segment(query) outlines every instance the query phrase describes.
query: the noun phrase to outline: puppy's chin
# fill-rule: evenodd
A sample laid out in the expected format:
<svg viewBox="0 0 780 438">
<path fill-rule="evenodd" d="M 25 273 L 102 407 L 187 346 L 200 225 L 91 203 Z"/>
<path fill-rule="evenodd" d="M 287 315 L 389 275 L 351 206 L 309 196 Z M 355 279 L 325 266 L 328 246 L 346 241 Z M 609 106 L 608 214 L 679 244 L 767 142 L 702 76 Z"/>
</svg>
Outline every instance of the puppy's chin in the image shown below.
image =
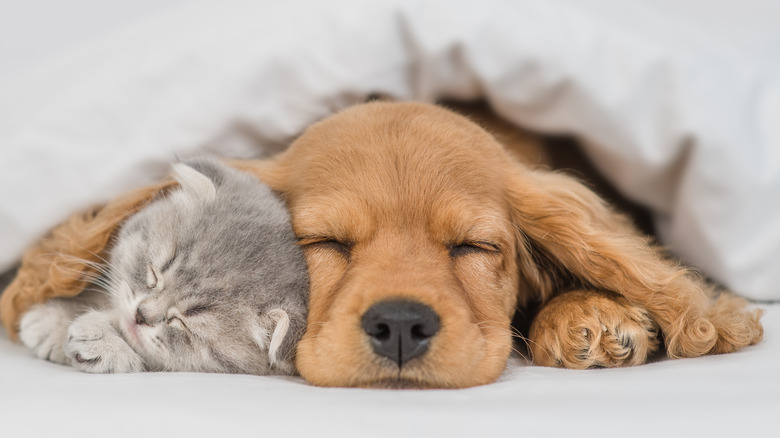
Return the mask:
<svg viewBox="0 0 780 438">
<path fill-rule="evenodd" d="M 471 387 L 490 383 L 496 380 L 504 370 L 512 348 L 512 339 L 508 326 L 503 330 L 495 330 L 486 334 L 474 324 L 464 324 L 470 327 L 454 336 L 461 335 L 463 339 L 462 343 L 449 339 L 442 339 L 438 346 L 435 341 L 425 355 L 411 360 L 400 368 L 387 359 L 376 355 L 358 333 L 342 333 L 334 338 L 329 329 L 339 324 L 324 324 L 325 330 L 313 335 L 305 335 L 298 347 L 297 367 L 301 375 L 309 382 L 317 386 L 398 389 L 447 389 Z"/>
<path fill-rule="evenodd" d="M 361 386 L 362 388 L 373 389 L 393 389 L 397 390 L 412 389 L 436 389 L 437 387 L 432 385 L 428 382 L 411 379 L 397 378 L 399 379 L 381 379 Z"/>
</svg>

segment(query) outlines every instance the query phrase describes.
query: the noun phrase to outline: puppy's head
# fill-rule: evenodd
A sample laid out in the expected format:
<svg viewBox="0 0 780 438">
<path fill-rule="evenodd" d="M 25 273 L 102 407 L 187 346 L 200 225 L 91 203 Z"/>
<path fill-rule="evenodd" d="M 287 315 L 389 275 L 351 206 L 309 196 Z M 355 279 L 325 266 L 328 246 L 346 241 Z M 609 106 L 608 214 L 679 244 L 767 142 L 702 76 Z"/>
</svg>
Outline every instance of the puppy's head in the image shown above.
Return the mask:
<svg viewBox="0 0 780 438">
<path fill-rule="evenodd" d="M 511 349 L 510 320 L 516 305 L 519 282 L 517 234 L 505 188 L 509 161 L 501 146 L 487 133 L 463 117 L 431 105 L 404 103 L 372 103 L 347 110 L 310 127 L 289 150 L 260 170 L 261 177 L 286 196 L 296 234 L 307 255 L 311 282 L 310 311 L 307 331 L 298 348 L 297 365 L 302 375 L 313 384 L 330 386 L 459 387 L 490 383 L 502 372 Z"/>
</svg>

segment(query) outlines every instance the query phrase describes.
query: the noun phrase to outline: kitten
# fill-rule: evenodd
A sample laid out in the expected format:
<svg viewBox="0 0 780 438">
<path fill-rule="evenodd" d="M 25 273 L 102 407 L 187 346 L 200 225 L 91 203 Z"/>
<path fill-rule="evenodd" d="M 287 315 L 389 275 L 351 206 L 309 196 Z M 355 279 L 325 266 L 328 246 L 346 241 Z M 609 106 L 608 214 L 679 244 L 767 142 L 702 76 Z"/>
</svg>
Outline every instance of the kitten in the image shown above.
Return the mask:
<svg viewBox="0 0 780 438">
<path fill-rule="evenodd" d="M 308 276 L 304 257 L 293 233 L 286 208 L 268 187 L 251 177 L 214 160 L 200 159 L 175 165 L 173 174 L 180 186 L 165 197 L 154 202 L 127 220 L 120 229 L 106 265 L 101 267 L 103 274 L 94 284 L 99 289 L 86 291 L 76 298 L 52 300 L 34 307 L 22 317 L 19 338 L 40 357 L 95 373 L 151 371 L 192 371 L 258 374 L 293 373 L 294 350 L 305 327 L 308 297 Z"/>
</svg>

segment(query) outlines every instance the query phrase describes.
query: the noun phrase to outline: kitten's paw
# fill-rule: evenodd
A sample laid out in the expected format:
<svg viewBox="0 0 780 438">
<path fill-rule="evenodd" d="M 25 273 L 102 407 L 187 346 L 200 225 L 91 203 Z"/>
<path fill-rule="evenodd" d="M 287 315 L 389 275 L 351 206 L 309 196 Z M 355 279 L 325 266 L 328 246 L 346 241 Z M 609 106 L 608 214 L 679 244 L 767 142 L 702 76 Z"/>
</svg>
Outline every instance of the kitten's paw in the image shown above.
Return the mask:
<svg viewBox="0 0 780 438">
<path fill-rule="evenodd" d="M 64 349 L 73 367 L 86 372 L 95 373 L 113 373 L 136 372 L 144 371 L 142 359 L 126 342 L 116 331 L 105 316 L 97 312 L 93 312 L 85 315 L 76 320 L 69 328 Z"/>
<path fill-rule="evenodd" d="M 659 347 L 659 329 L 657 325 L 641 307 L 632 304 L 623 297 L 603 292 L 585 290 L 566 293 L 555 298 L 545 305 L 533 322 L 530 333 L 530 345 L 534 362 L 544 366 L 554 366 L 579 369 L 592 368 L 629 366 L 641 364 Z"/>
<path fill-rule="evenodd" d="M 49 302 L 34 306 L 21 317 L 19 336 L 23 344 L 32 350 L 37 357 L 57 363 L 69 365 L 70 361 L 65 354 L 63 345 L 67 336 L 67 331 L 73 317 L 68 308 L 57 302 Z"/>
</svg>

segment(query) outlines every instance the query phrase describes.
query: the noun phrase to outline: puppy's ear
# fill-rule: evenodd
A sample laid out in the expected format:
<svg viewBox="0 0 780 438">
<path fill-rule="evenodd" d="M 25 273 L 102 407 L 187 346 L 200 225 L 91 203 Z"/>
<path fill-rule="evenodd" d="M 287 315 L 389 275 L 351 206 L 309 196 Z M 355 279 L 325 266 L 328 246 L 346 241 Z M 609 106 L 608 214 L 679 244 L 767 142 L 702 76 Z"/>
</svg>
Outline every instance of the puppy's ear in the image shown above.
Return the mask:
<svg viewBox="0 0 780 438">
<path fill-rule="evenodd" d="M 710 288 L 699 278 L 663 256 L 659 251 L 651 246 L 649 239 L 640 235 L 626 218 L 609 208 L 605 202 L 589 189 L 568 175 L 517 167 L 511 171 L 507 185 L 514 222 L 518 230 L 518 261 L 525 286 L 535 291 L 543 302 L 562 289 L 574 287 L 589 288 L 614 292 L 647 309 L 664 332 L 669 355 L 673 357 L 696 356 L 710 352 L 718 339 L 718 330 L 710 320 L 715 321 L 718 309 L 710 308 L 709 300 Z M 527 291 L 521 291 L 520 302 L 527 298 Z"/>
<path fill-rule="evenodd" d="M 590 265 L 595 263 L 604 262 L 598 254 L 597 241 L 620 229 L 625 232 L 628 227 L 623 217 L 612 212 L 598 196 L 573 178 L 557 173 L 520 168 L 513 171 L 508 184 L 508 193 L 512 207 L 512 217 L 518 231 L 519 263 L 522 278 L 541 301 L 545 301 L 558 291 L 574 286 L 584 286 L 595 285 L 599 280 Z M 646 242 L 636 242 L 636 246 L 646 245 Z M 530 297 L 520 296 L 524 300 Z"/>
<path fill-rule="evenodd" d="M 0 318 L 11 339 L 18 340 L 18 323 L 21 316 L 32 305 L 43 302 L 55 297 L 70 297 L 78 295 L 96 274 L 95 264 L 100 264 L 106 259 L 112 237 L 123 221 L 176 184 L 172 180 L 130 192 L 116 198 L 105 205 L 72 215 L 68 220 L 54 228 L 52 232 L 26 251 L 16 276 L 0 297 Z"/>
</svg>

